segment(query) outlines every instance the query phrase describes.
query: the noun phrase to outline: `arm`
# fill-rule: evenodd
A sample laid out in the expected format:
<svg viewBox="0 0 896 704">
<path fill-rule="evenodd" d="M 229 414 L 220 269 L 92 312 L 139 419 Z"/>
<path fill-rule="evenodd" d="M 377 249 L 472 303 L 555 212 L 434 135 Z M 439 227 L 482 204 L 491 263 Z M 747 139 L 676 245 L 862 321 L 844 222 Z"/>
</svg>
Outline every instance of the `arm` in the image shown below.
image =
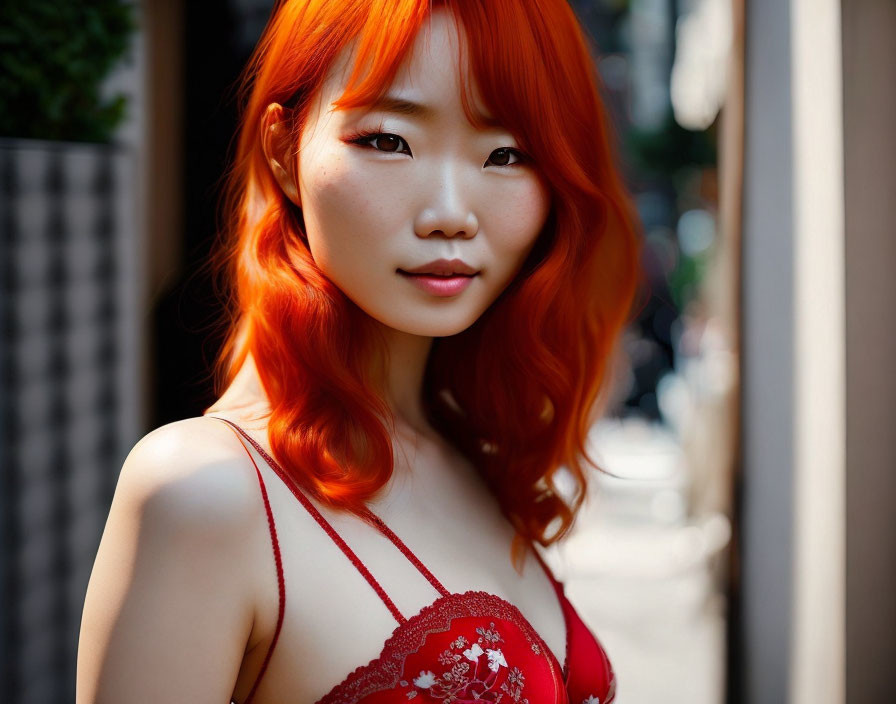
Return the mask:
<svg viewBox="0 0 896 704">
<path fill-rule="evenodd" d="M 140 439 L 125 460 L 89 582 L 82 619 L 77 666 L 77 704 L 188 702 L 193 704 L 229 702 L 254 623 L 255 597 L 251 565 L 265 545 L 266 518 L 256 480 L 234 435 L 224 426 L 199 417 L 162 426 Z"/>
</svg>

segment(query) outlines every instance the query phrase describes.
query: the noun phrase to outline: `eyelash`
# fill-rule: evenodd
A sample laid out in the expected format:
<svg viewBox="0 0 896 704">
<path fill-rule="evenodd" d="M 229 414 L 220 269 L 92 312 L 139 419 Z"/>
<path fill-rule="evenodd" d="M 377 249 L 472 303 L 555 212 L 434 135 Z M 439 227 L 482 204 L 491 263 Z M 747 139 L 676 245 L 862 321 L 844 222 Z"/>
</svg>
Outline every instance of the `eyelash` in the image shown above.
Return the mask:
<svg viewBox="0 0 896 704">
<path fill-rule="evenodd" d="M 407 146 L 406 141 L 398 135 L 392 133 L 384 132 L 380 128 L 373 130 L 362 130 L 354 134 L 347 139 L 348 142 L 364 147 L 375 149 L 369 142 L 375 137 L 379 137 L 390 136 L 395 137 Z M 514 148 L 505 147 L 494 151 L 505 150 L 517 156 L 518 162 L 496 166 L 508 168 L 509 167 L 515 167 L 524 165 L 528 159 L 527 155 Z M 389 152 L 376 149 L 384 153 L 406 153 L 402 151 Z"/>
</svg>

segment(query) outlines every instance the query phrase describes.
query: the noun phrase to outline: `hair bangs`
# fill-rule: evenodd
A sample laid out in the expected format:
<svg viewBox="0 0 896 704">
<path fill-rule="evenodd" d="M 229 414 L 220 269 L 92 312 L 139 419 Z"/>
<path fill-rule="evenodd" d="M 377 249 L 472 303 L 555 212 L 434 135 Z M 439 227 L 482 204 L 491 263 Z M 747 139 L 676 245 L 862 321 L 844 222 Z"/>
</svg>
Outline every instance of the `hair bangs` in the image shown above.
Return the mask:
<svg viewBox="0 0 896 704">
<path fill-rule="evenodd" d="M 431 425 L 470 460 L 517 531 L 510 554 L 517 566 L 531 540 L 549 546 L 568 533 L 585 496 L 587 466 L 599 467 L 586 451 L 587 430 L 611 394 L 615 351 L 642 282 L 640 222 L 617 165 L 612 130 L 599 94 L 600 84 L 586 35 L 567 0 L 288 0 L 278 3 L 244 74 L 239 137 L 223 205 L 223 236 L 209 265 L 220 271 L 232 307 L 224 312 L 225 339 L 216 361 L 217 392 L 225 391 L 250 355 L 272 408 L 267 425 L 271 451 L 298 485 L 325 504 L 360 515 L 393 474 L 393 457 L 385 406 L 371 366 L 381 348 L 376 326 L 317 266 L 299 232 L 301 215 L 280 188 L 262 151 L 261 132 L 265 111 L 271 103 L 289 104 L 297 131 L 338 56 L 350 47 L 354 63 L 337 109 L 368 106 L 384 95 L 434 7 L 445 6 L 457 23 L 463 110 L 474 127 L 496 122 L 513 135 L 551 191 L 551 212 L 528 261 L 519 274 L 474 324 L 459 334 L 435 340 L 424 377 L 423 400 Z M 562 469 L 573 494 L 557 492 L 556 476 Z M 492 113 L 484 119 L 478 106 Z"/>
</svg>

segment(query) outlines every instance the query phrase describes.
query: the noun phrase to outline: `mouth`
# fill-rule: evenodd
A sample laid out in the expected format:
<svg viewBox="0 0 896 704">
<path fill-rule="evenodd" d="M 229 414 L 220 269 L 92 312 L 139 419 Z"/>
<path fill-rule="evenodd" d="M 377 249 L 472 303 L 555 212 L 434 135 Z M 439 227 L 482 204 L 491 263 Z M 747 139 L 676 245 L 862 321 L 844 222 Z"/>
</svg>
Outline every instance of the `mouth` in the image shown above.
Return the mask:
<svg viewBox="0 0 896 704">
<path fill-rule="evenodd" d="M 399 269 L 400 272 L 411 275 L 422 274 L 432 276 L 440 276 L 449 277 L 462 275 L 467 276 L 473 276 L 479 273 L 478 270 L 460 258 L 447 259 L 441 258 L 426 263 L 408 270 Z"/>
<path fill-rule="evenodd" d="M 412 273 L 400 269 L 396 271 L 418 288 L 428 294 L 440 297 L 448 297 L 457 295 L 467 288 L 478 274 L 462 274 L 458 273 L 450 274 L 435 274 L 430 272 Z"/>
<path fill-rule="evenodd" d="M 430 272 L 417 272 L 413 273 L 400 269 L 396 270 L 405 276 L 420 277 L 429 277 L 441 279 L 446 279 L 462 277 L 465 278 L 471 278 L 479 274 L 469 274 L 457 273 L 445 274 Z"/>
</svg>

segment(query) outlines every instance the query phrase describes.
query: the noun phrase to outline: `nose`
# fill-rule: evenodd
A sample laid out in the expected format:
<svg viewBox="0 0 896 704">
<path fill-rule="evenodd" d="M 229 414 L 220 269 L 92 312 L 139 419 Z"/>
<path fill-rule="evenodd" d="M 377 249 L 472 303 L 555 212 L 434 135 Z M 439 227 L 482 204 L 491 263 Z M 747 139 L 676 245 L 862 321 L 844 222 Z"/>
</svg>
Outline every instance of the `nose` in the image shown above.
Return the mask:
<svg viewBox="0 0 896 704">
<path fill-rule="evenodd" d="M 415 221 L 415 232 L 419 237 L 442 236 L 450 238 L 459 237 L 467 239 L 474 237 L 478 231 L 478 219 L 466 199 L 462 197 L 460 179 L 444 172 L 442 178 L 436 183 L 435 192 L 427 207 L 421 211 Z"/>
</svg>

